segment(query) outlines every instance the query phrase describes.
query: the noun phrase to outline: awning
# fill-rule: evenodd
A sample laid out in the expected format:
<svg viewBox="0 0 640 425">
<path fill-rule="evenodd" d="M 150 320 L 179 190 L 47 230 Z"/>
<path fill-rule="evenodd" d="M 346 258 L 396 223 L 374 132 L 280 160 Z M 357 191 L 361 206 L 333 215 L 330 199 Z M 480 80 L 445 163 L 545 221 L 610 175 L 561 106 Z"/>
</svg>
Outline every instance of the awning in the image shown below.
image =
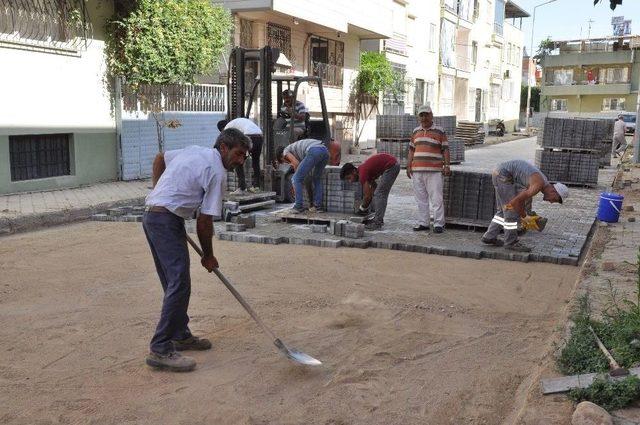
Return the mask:
<svg viewBox="0 0 640 425">
<path fill-rule="evenodd" d="M 523 9 L 511 0 L 507 0 L 505 7 L 505 19 L 518 18 L 523 18 L 530 17 L 530 14 Z"/>
</svg>

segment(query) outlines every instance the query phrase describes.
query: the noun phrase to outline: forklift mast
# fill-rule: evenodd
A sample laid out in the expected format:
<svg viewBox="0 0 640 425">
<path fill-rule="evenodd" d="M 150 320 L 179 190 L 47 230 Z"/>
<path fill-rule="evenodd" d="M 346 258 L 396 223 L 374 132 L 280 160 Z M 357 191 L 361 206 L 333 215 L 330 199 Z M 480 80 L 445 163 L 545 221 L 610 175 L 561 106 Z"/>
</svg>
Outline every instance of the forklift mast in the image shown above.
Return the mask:
<svg viewBox="0 0 640 425">
<path fill-rule="evenodd" d="M 328 144 L 331 138 L 328 116 L 321 78 L 310 76 L 274 76 L 276 62 L 280 54 L 279 49 L 266 46 L 260 49 L 251 49 L 239 47 L 233 48 L 230 56 L 227 86 L 227 119 L 231 120 L 239 117 L 249 117 L 254 100 L 259 88 L 260 114 L 260 120 L 265 146 L 265 162 L 270 165 L 275 158 L 275 147 L 276 136 L 273 128 L 272 105 L 272 83 L 276 82 L 278 91 L 276 98 L 278 106 L 282 103 L 281 95 L 284 83 L 289 88 L 294 83 L 293 94 L 293 102 L 295 103 L 300 85 L 305 82 L 315 84 L 319 91 L 322 113 L 322 121 L 312 121 L 312 132 L 307 136 L 317 138 Z M 254 81 L 246 81 L 245 70 L 253 64 L 258 64 L 258 74 Z M 286 144 L 295 141 L 294 133 L 293 116 L 288 129 L 289 135 L 279 135 L 279 144 L 283 136 Z"/>
</svg>

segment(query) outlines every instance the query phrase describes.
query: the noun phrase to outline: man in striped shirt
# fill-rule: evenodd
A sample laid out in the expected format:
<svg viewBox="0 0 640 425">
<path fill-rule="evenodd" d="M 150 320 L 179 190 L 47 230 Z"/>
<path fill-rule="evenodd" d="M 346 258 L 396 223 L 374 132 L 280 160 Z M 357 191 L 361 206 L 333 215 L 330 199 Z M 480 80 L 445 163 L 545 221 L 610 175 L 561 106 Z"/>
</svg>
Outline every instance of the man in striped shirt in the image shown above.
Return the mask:
<svg viewBox="0 0 640 425">
<path fill-rule="evenodd" d="M 430 206 L 434 213 L 434 233 L 443 233 L 445 224 L 443 198 L 443 175 L 450 175 L 451 171 L 449 167 L 450 159 L 447 137 L 443 129 L 433 124 L 433 113 L 429 106 L 424 105 L 419 107 L 418 112 L 420 126 L 414 129 L 410 142 L 407 166 L 407 175 L 412 181 L 419 212 L 418 223 L 414 226 L 413 231 L 428 231 L 430 223 Z"/>
<path fill-rule="evenodd" d="M 303 102 L 296 100 L 294 106 L 293 99 L 294 94 L 292 90 L 284 90 L 282 93 L 283 103 L 278 113 L 278 118 L 274 124 L 274 130 L 280 130 L 289 129 L 290 118 L 293 118 L 294 126 L 294 132 L 296 140 L 302 136 L 306 129 L 306 117 L 309 112 Z"/>
</svg>

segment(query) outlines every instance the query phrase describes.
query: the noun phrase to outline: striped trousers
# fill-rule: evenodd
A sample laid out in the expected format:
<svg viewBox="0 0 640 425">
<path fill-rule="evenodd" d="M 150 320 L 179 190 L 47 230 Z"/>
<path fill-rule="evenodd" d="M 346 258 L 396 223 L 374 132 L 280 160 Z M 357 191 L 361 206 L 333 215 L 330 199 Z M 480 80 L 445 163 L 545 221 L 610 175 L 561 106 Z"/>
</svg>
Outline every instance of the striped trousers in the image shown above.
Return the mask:
<svg viewBox="0 0 640 425">
<path fill-rule="evenodd" d="M 504 245 L 510 245 L 518 241 L 517 231 L 520 217 L 515 210 L 505 208 L 506 204 L 514 198 L 518 192 L 516 187 L 512 180 L 501 176 L 494 172 L 492 178 L 495 191 L 497 207 L 497 212 L 494 216 L 483 238 L 490 240 L 496 239 L 502 228 L 504 231 Z"/>
</svg>

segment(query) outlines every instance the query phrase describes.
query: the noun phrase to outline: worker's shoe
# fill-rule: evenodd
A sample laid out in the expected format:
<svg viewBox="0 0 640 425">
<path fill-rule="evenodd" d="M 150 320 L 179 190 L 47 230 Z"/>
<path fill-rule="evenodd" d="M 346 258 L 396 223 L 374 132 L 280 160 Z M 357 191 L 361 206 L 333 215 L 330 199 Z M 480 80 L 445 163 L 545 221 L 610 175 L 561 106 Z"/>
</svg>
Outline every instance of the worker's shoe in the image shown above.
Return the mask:
<svg viewBox="0 0 640 425">
<path fill-rule="evenodd" d="M 182 340 L 173 340 L 174 346 L 177 351 L 188 351 L 190 350 L 199 351 L 211 349 L 212 345 L 210 341 L 205 338 L 200 338 L 195 336 L 191 336 L 187 338 Z"/>
<path fill-rule="evenodd" d="M 494 239 L 490 239 L 483 237 L 482 236 L 481 240 L 484 244 L 491 245 L 499 247 L 503 246 L 503 244 L 504 244 L 502 240 L 496 238 Z"/>
<path fill-rule="evenodd" d="M 384 224 L 372 221 L 366 224 L 365 225 L 365 230 L 372 231 L 380 230 Z"/>
<path fill-rule="evenodd" d="M 251 187 L 247 189 L 249 192 L 253 193 L 257 193 L 261 191 L 261 189 L 259 187 L 255 186 L 253 187 Z"/>
<path fill-rule="evenodd" d="M 175 351 L 164 355 L 151 352 L 146 356 L 146 364 L 153 368 L 160 370 L 167 370 L 175 372 L 188 372 L 194 370 L 196 366 L 196 362 L 193 358 L 185 356 Z"/>
<path fill-rule="evenodd" d="M 311 213 L 325 213 L 325 210 L 321 207 L 315 207 L 313 206 L 308 209 L 308 211 Z"/>
<path fill-rule="evenodd" d="M 244 190 L 239 188 L 229 194 L 233 195 L 243 195 L 247 192 Z"/>
<path fill-rule="evenodd" d="M 436 234 L 440 234 L 444 233 L 444 227 L 440 226 L 435 226 L 433 232 Z"/>
<path fill-rule="evenodd" d="M 300 214 L 306 211 L 307 210 L 303 207 L 300 207 L 300 208 L 293 206 L 295 207 L 290 208 L 289 212 L 292 214 Z"/>
<path fill-rule="evenodd" d="M 430 230 L 429 226 L 419 225 L 417 225 L 413 227 L 413 231 L 419 232 L 420 231 L 428 231 Z"/>
<path fill-rule="evenodd" d="M 525 245 L 518 241 L 514 243 L 509 245 L 505 245 L 505 249 L 513 251 L 526 253 L 531 252 L 531 248 Z"/>
</svg>

